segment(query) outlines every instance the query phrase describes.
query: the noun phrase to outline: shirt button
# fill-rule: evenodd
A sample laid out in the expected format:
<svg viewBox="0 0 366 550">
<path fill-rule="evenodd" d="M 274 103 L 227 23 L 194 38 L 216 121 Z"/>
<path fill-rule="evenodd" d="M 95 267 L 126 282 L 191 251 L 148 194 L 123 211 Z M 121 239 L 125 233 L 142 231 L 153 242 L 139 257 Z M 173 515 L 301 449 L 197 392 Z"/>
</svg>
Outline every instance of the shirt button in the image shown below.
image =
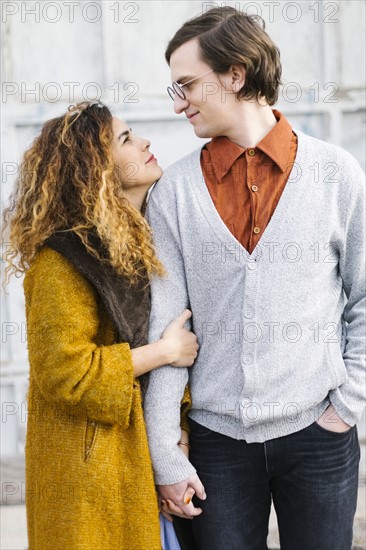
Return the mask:
<svg viewBox="0 0 366 550">
<path fill-rule="evenodd" d="M 256 185 L 252 185 L 251 187 L 252 191 L 257 192 L 258 191 L 258 187 Z"/>
<path fill-rule="evenodd" d="M 259 234 L 261 230 L 260 229 L 259 227 L 254 227 L 253 231 L 254 231 L 255 234 Z"/>
<path fill-rule="evenodd" d="M 250 156 L 254 156 L 255 154 L 255 150 L 253 149 L 249 149 L 248 151 L 248 155 Z"/>
</svg>

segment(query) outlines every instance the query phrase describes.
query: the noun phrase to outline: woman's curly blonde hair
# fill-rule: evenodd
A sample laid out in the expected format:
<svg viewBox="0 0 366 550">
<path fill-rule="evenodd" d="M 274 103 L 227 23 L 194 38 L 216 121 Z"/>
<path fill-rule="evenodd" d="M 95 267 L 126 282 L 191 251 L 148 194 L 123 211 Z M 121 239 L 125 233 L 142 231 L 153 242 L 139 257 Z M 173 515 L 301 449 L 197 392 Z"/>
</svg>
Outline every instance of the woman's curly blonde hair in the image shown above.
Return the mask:
<svg viewBox="0 0 366 550">
<path fill-rule="evenodd" d="M 71 107 L 65 115 L 52 119 L 45 123 L 39 135 L 24 155 L 14 193 L 10 196 L 10 206 L 4 210 L 3 235 L 7 234 L 8 245 L 3 258 L 7 264 L 5 271 L 5 286 L 12 274 L 20 275 L 26 271 L 34 260 L 37 253 L 47 239 L 57 231 L 73 231 L 80 237 L 90 253 L 102 261 L 109 263 L 117 273 L 128 278 L 133 285 L 143 278 L 150 278 L 152 274 L 163 275 L 164 270 L 156 255 L 152 242 L 151 230 L 142 214 L 130 205 L 121 190 L 121 184 L 112 154 L 112 114 L 106 106 L 98 102 L 83 102 Z M 92 244 L 91 233 L 97 234 L 107 252 L 107 258 L 102 258 Z"/>
</svg>

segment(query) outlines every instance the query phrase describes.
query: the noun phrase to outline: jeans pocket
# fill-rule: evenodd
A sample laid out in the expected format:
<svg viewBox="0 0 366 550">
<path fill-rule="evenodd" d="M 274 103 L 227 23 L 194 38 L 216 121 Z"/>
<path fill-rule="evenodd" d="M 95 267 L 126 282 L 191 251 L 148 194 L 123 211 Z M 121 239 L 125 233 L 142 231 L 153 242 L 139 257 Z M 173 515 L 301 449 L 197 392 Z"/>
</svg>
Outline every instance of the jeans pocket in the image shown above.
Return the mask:
<svg viewBox="0 0 366 550">
<path fill-rule="evenodd" d="M 341 432 L 337 432 L 327 429 L 322 426 L 316 421 L 313 424 L 318 430 L 324 433 L 334 437 L 343 437 L 348 435 L 354 430 L 355 426 L 351 427 L 345 431 Z"/>
</svg>

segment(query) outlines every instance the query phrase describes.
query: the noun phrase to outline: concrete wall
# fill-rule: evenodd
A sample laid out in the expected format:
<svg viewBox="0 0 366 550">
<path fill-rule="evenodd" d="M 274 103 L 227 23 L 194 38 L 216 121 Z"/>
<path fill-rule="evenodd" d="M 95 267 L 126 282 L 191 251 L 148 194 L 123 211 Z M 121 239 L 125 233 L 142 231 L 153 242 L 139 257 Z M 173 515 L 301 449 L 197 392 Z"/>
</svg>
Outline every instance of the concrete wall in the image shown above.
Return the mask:
<svg viewBox="0 0 366 550">
<path fill-rule="evenodd" d="M 284 2 L 280 1 L 232 2 L 164 1 L 58 1 L 5 1 L 1 3 L 2 31 L 2 167 L 1 202 L 5 205 L 16 175 L 19 159 L 44 121 L 65 111 L 70 103 L 98 97 L 111 106 L 115 114 L 126 120 L 136 133 L 151 139 L 153 152 L 164 168 L 202 143 L 194 134 L 184 116 L 176 117 L 165 90 L 170 81 L 169 70 L 164 61 L 164 48 L 176 29 L 187 19 L 214 5 L 233 5 L 244 11 L 263 15 L 269 33 L 280 47 L 284 70 L 284 85 L 278 105 L 297 129 L 347 148 L 365 167 L 365 37 L 364 33 L 365 3 L 358 0 Z M 25 332 L 24 307 L 21 280 L 13 280 L 8 289 L 8 296 L 1 295 L 2 323 L 2 366 L 1 375 L 2 395 L 1 452 L 4 456 L 22 453 L 26 421 L 25 395 L 28 371 Z"/>
</svg>

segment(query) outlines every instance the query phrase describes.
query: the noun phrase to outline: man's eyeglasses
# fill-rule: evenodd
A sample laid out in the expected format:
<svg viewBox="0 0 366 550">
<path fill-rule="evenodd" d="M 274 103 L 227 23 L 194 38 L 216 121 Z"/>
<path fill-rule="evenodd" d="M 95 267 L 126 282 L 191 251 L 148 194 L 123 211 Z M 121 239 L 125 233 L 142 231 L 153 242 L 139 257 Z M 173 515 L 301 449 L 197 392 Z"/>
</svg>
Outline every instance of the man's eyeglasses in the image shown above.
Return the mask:
<svg viewBox="0 0 366 550">
<path fill-rule="evenodd" d="M 174 101 L 176 94 L 180 99 L 185 100 L 186 96 L 183 90 L 183 87 L 204 76 L 215 71 L 212 69 L 188 81 L 183 84 L 179 84 L 177 81 L 172 82 L 171 86 L 167 86 L 167 91 L 171 99 Z"/>
</svg>

